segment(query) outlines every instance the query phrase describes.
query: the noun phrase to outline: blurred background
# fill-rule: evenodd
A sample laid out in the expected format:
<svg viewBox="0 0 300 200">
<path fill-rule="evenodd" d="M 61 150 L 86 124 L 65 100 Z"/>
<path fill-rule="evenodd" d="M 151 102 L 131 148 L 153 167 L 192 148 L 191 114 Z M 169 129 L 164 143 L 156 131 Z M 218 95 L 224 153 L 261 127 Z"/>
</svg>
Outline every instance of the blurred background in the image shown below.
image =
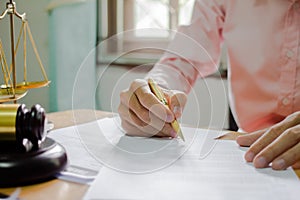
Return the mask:
<svg viewBox="0 0 300 200">
<path fill-rule="evenodd" d="M 161 56 L 179 25 L 187 25 L 190 21 L 194 0 L 51 0 L 15 0 L 18 12 L 27 14 L 28 21 L 40 55 L 51 83 L 49 87 L 30 90 L 26 96 L 18 102 L 30 105 L 39 103 L 49 112 L 73 109 L 98 109 L 115 112 L 119 103 L 119 92 L 128 87 L 130 82 L 136 78 L 143 78 Z M 182 119 L 183 123 L 193 124 L 202 127 L 229 128 L 226 70 L 226 56 L 222 57 L 220 64 L 221 77 L 218 73 L 203 80 L 198 80 L 191 94 Z M 0 37 L 4 45 L 4 52 L 9 51 L 9 30 L 8 20 L 0 20 Z M 29 73 L 32 79 L 40 79 L 41 74 L 38 67 L 33 67 Z M 0 12 L 4 12 L 6 5 L 6 0 L 0 0 Z M 29 53 L 28 60 L 35 60 L 34 53 Z M 22 58 L 17 57 L 17 66 Z M 16 28 L 20 26 L 16 21 Z M 19 69 L 17 73 L 23 73 Z"/>
</svg>

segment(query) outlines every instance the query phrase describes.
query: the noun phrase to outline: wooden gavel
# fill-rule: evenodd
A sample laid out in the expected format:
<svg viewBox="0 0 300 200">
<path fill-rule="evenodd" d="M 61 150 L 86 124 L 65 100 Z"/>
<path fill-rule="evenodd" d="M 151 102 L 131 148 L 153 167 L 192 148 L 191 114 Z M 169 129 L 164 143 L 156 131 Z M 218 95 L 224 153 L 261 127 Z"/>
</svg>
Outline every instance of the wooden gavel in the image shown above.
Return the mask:
<svg viewBox="0 0 300 200">
<path fill-rule="evenodd" d="M 27 152 L 32 150 L 36 150 L 40 148 L 41 143 L 45 140 L 47 132 L 46 127 L 47 122 L 46 115 L 44 110 L 39 104 L 32 106 L 31 110 L 27 109 L 24 104 L 0 104 L 0 142 L 11 142 L 15 144 L 18 150 Z"/>
</svg>

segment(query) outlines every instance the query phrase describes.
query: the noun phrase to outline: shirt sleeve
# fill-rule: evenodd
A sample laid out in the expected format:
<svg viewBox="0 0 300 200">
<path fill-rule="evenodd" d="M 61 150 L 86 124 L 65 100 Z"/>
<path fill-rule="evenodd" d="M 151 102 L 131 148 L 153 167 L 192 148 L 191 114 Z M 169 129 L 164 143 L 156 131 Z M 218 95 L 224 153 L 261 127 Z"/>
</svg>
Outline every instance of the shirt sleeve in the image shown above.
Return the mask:
<svg viewBox="0 0 300 200">
<path fill-rule="evenodd" d="M 190 25 L 180 26 L 176 32 L 173 39 L 161 59 L 148 74 L 146 78 L 151 77 L 157 81 L 161 85 L 166 88 L 180 90 L 187 93 L 189 92 L 196 81 L 198 77 L 204 77 L 213 73 L 219 68 L 217 67 L 220 57 L 222 37 L 222 28 L 224 20 L 224 10 L 221 1 L 213 0 L 196 0 L 194 6 L 193 12 Z"/>
</svg>

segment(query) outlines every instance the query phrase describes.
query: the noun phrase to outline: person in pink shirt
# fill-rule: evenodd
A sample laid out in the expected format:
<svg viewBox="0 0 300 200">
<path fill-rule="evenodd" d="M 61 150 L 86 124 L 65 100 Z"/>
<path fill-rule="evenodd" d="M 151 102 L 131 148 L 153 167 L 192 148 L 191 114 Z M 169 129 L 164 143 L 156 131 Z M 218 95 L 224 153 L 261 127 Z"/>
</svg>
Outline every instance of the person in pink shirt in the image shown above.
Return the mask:
<svg viewBox="0 0 300 200">
<path fill-rule="evenodd" d="M 296 0 L 275 0 L 271 1 L 259 0 L 196 0 L 190 25 L 179 27 L 177 32 L 164 55 L 160 60 L 143 80 L 134 80 L 128 90 L 124 91 L 120 94 L 120 100 L 119 113 L 122 120 L 122 125 L 128 135 L 157 136 L 176 137 L 176 133 L 172 128 L 170 124 L 173 120 L 180 117 L 186 101 L 186 95 L 199 77 L 203 78 L 217 71 L 217 64 L 220 58 L 222 44 L 227 47 L 228 63 L 229 101 L 236 121 L 240 129 L 249 133 L 237 138 L 238 145 L 251 146 L 245 155 L 246 161 L 253 162 L 256 168 L 265 168 L 272 162 L 272 168 L 278 170 L 285 169 L 290 166 L 300 167 L 300 15 L 300 2 Z M 152 77 L 163 88 L 170 104 L 170 110 L 164 107 L 152 93 L 147 83 L 147 77 Z"/>
</svg>

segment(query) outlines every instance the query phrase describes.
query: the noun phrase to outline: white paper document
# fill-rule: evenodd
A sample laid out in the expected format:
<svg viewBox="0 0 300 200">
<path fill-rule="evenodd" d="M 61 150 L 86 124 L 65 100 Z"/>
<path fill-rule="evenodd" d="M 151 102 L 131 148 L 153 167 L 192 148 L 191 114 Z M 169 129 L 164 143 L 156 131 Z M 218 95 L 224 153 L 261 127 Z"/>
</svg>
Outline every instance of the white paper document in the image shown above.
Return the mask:
<svg viewBox="0 0 300 200">
<path fill-rule="evenodd" d="M 82 128 L 89 132 L 93 133 L 92 125 L 98 122 L 93 122 L 91 123 L 83 124 L 81 125 L 64 128 L 51 131 L 47 136 L 53 139 L 64 147 L 67 153 L 68 161 L 68 165 L 66 169 L 56 176 L 60 179 L 79 183 L 88 184 L 92 182 L 103 165 L 95 159 L 89 152 L 87 148 L 86 149 L 83 142 L 81 139 L 80 135 L 77 130 Z"/>
<path fill-rule="evenodd" d="M 129 137 L 124 135 L 117 118 L 100 120 L 93 124 L 95 135 L 90 137 L 82 128 L 80 135 L 90 154 L 92 154 L 97 161 L 104 164 L 92 185 L 89 189 L 84 199 L 115 199 L 173 199 L 234 200 L 268 200 L 298 200 L 300 197 L 300 181 L 291 168 L 283 171 L 275 171 L 270 168 L 264 169 L 255 169 L 251 163 L 246 163 L 243 158 L 246 148 L 239 147 L 234 141 L 229 141 L 215 140 L 214 138 L 222 133 L 222 132 L 182 127 L 182 130 L 187 142 L 183 142 L 179 139 L 169 139 L 149 138 Z"/>
</svg>

